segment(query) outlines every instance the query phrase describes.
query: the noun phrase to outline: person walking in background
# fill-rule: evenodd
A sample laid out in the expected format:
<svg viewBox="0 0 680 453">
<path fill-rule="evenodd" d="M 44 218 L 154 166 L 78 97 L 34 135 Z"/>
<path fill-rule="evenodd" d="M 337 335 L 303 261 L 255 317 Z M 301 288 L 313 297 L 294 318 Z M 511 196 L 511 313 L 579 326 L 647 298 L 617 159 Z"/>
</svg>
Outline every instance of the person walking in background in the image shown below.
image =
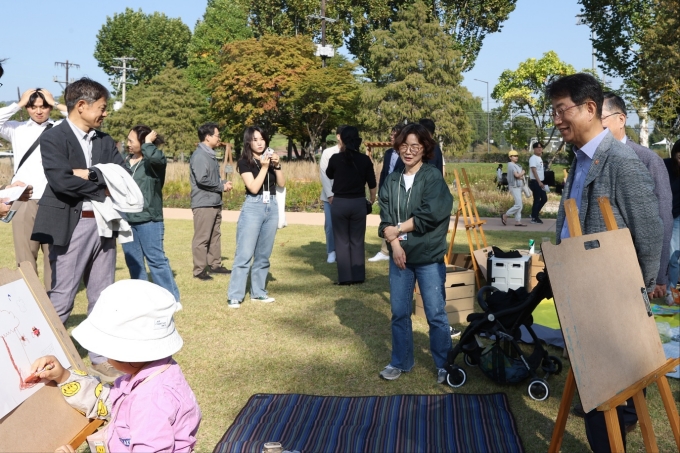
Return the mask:
<svg viewBox="0 0 680 453">
<path fill-rule="evenodd" d="M 668 305 L 676 305 L 677 303 L 673 296 L 671 288 L 675 288 L 678 283 L 680 260 L 680 140 L 675 142 L 671 152 L 671 157 L 663 159 L 668 173 L 672 195 L 672 206 L 673 226 L 671 240 L 669 246 L 669 257 L 667 294 L 666 298 Z"/>
<path fill-rule="evenodd" d="M 446 378 L 445 366 L 451 345 L 450 329 L 445 308 L 445 284 L 446 270 L 444 259 L 447 249 L 447 235 L 453 202 L 453 198 L 442 175 L 435 167 L 423 164 L 424 159 L 433 157 L 435 143 L 428 131 L 421 124 L 408 124 L 398 136 L 395 144 L 405 165 L 404 169 L 387 177 L 379 198 L 381 222 L 378 231 L 380 236 L 388 241 L 391 259 L 389 269 L 392 341 L 392 356 L 389 364 L 379 374 L 385 380 L 395 380 L 404 372 L 410 371 L 414 365 L 413 336 L 411 318 L 413 289 L 417 280 L 421 293 L 429 329 L 431 353 L 437 368 L 437 383 L 443 383 Z"/>
<path fill-rule="evenodd" d="M 193 277 L 202 280 L 212 280 L 210 273 L 217 274 L 228 274 L 232 272 L 221 264 L 221 247 L 222 193 L 232 189 L 232 182 L 220 179 L 220 171 L 214 150 L 220 143 L 220 132 L 216 123 L 206 123 L 198 128 L 198 135 L 200 142 L 190 159 L 191 206 L 193 214 L 194 228 L 194 234 L 192 242 L 193 266 Z"/>
<path fill-rule="evenodd" d="M 326 239 L 327 251 L 327 263 L 335 263 L 336 259 L 335 244 L 334 244 L 332 220 L 331 215 L 331 206 L 333 199 L 333 194 L 332 187 L 333 181 L 326 176 L 326 171 L 330 158 L 339 152 L 339 148 L 340 134 L 345 125 L 337 126 L 336 135 L 337 144 L 323 151 L 320 161 L 320 177 L 322 185 L 322 189 L 320 197 L 323 203 L 324 211 L 324 227 Z"/>
<path fill-rule="evenodd" d="M 38 208 L 38 202 L 44 193 L 47 181 L 42 163 L 39 141 L 41 134 L 59 123 L 50 119 L 50 113 L 55 105 L 60 111 L 65 111 L 66 107 L 57 103 L 49 91 L 39 88 L 25 91 L 18 102 L 5 107 L 0 108 L 0 137 L 11 142 L 14 155 L 14 175 L 11 183 L 21 182 L 34 188 L 30 199 L 17 204 L 12 222 L 13 239 L 16 264 L 27 261 L 32 265 L 34 271 L 38 274 L 37 262 L 39 251 L 43 251 L 43 274 L 44 286 L 48 292 L 51 288 L 51 270 L 49 260 L 49 244 L 30 240 Z M 30 119 L 22 122 L 9 120 L 14 115 L 22 109 L 26 109 Z"/>
<path fill-rule="evenodd" d="M 276 300 L 267 294 L 266 283 L 270 267 L 270 258 L 273 248 L 278 222 L 278 207 L 276 199 L 276 186 L 285 187 L 285 178 L 278 155 L 268 147 L 269 139 L 261 128 L 252 126 L 247 128 L 244 133 L 244 149 L 236 166 L 246 186 L 246 195 L 237 224 L 236 247 L 232 274 L 228 289 L 228 308 L 239 308 L 245 296 L 247 280 L 250 272 L 250 300 L 271 303 Z"/>
<path fill-rule="evenodd" d="M 369 187 L 371 205 L 375 202 L 377 186 L 373 164 L 369 157 L 359 152 L 362 140 L 356 127 L 347 125 L 340 134 L 340 152 L 331 158 L 326 172 L 328 177 L 334 180 L 332 189 L 334 193 L 332 208 L 332 217 L 338 276 L 338 284 L 345 285 L 364 283 L 365 278 L 365 241 L 367 206 L 365 187 Z"/>
<path fill-rule="evenodd" d="M 540 211 L 547 202 L 547 194 L 545 186 L 543 182 L 545 178 L 544 173 L 544 165 L 541 155 L 542 157 L 543 148 L 540 142 L 535 142 L 532 147 L 534 153 L 529 160 L 530 174 L 529 187 L 533 195 L 533 201 L 531 219 L 531 223 L 536 224 L 541 224 L 543 223 L 539 216 Z"/>
<path fill-rule="evenodd" d="M 400 171 L 404 166 L 399 156 L 399 152 L 394 147 L 395 139 L 404 127 L 404 124 L 400 123 L 393 127 L 390 136 L 390 141 L 393 146 L 384 153 L 382 169 L 379 177 L 378 192 L 380 191 L 388 175 L 395 171 Z M 389 260 L 389 252 L 386 241 L 383 239 L 381 246 L 381 250 L 374 256 L 368 259 L 369 262 L 374 262 L 386 260 Z"/>
<path fill-rule="evenodd" d="M 145 259 L 154 283 L 166 289 L 179 301 L 180 295 L 169 261 L 164 251 L 164 230 L 162 190 L 164 185 L 167 162 L 166 156 L 157 146 L 164 142 L 151 128 L 145 125 L 139 125 L 132 128 L 127 138 L 128 154 L 126 162 L 132 173 L 133 178 L 139 187 L 144 197 L 144 209 L 140 213 L 127 213 L 127 220 L 133 230 L 133 241 L 121 244 L 131 279 L 148 280 Z"/>
<path fill-rule="evenodd" d="M 521 217 L 523 205 L 522 196 L 522 190 L 523 178 L 525 174 L 524 170 L 518 165 L 519 155 L 517 151 L 512 150 L 508 154 L 510 160 L 508 164 L 507 176 L 508 182 L 508 189 L 512 196 L 515 204 L 504 214 L 500 217 L 503 225 L 507 225 L 507 218 L 514 215 L 516 221 L 515 226 L 524 227 L 527 225 L 521 223 Z"/>
</svg>

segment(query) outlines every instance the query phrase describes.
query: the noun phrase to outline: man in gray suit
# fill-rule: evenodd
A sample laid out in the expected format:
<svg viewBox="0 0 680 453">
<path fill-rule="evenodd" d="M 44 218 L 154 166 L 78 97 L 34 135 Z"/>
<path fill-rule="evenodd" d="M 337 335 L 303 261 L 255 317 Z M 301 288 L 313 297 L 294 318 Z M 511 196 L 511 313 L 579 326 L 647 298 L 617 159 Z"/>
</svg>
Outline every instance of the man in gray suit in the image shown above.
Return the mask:
<svg viewBox="0 0 680 453">
<path fill-rule="evenodd" d="M 663 238 L 663 224 L 659 214 L 659 203 L 653 191 L 654 185 L 649 172 L 631 148 L 616 140 L 608 129 L 603 128 L 602 121 L 603 92 L 598 81 L 590 74 L 574 74 L 556 80 L 547 87 L 546 94 L 552 103 L 554 123 L 565 141 L 573 145 L 576 157 L 572 163 L 569 175 L 564 188 L 556 222 L 557 244 L 569 237 L 565 216 L 564 201 L 569 198 L 575 199 L 583 233 L 590 234 L 606 231 L 605 223 L 597 202 L 598 197 L 606 196 L 610 200 L 615 219 L 619 228 L 629 228 L 647 291 L 651 294 L 655 289 Z M 591 449 L 595 452 L 605 452 L 610 450 L 606 426 L 603 413 L 593 410 L 585 415 L 586 432 Z M 618 408 L 621 435 L 625 446 L 626 425 L 633 425 L 638 421 L 631 399 L 625 412 L 623 407 Z"/>
<path fill-rule="evenodd" d="M 116 239 L 99 236 L 91 201 L 103 202 L 107 195 L 107 187 L 101 172 L 93 165 L 111 163 L 126 167 L 113 139 L 108 135 L 95 129 L 100 126 L 107 115 L 108 90 L 102 85 L 90 79 L 83 78 L 67 86 L 64 94 L 68 115 L 67 119 L 40 136 L 40 150 L 47 183 L 44 193 L 39 202 L 31 240 L 49 244 L 49 259 L 52 272 L 52 286 L 48 294 L 62 322 L 66 322 L 73 308 L 75 297 L 82 279 L 86 287 L 88 302 L 87 314 L 91 312 L 101 292 L 114 282 L 116 258 Z M 108 379 L 121 375 L 103 356 L 90 352 L 90 357 L 94 370 Z"/>
<path fill-rule="evenodd" d="M 604 95 L 604 101 L 602 115 L 602 125 L 607 127 L 615 138 L 630 147 L 647 168 L 654 182 L 654 192 L 659 202 L 659 212 L 664 228 L 663 243 L 655 289 L 651 296 L 655 298 L 662 298 L 666 296 L 666 288 L 668 281 L 668 268 L 670 243 L 673 225 L 672 204 L 672 194 L 667 170 L 662 158 L 651 150 L 636 143 L 626 136 L 625 128 L 627 113 L 625 102 L 620 96 L 607 91 Z"/>
</svg>

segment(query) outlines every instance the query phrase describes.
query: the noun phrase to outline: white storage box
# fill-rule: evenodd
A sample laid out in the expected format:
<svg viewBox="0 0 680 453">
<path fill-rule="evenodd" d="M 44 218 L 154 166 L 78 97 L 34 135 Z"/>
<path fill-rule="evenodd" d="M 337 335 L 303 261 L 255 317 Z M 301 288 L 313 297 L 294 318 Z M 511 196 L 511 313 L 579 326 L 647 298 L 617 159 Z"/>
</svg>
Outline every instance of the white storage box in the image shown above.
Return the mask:
<svg viewBox="0 0 680 453">
<path fill-rule="evenodd" d="M 500 258 L 493 256 L 488 259 L 487 268 L 487 284 L 493 286 L 502 291 L 506 292 L 510 289 L 515 289 L 526 286 L 529 282 L 531 263 L 532 256 L 528 255 L 517 258 Z"/>
</svg>

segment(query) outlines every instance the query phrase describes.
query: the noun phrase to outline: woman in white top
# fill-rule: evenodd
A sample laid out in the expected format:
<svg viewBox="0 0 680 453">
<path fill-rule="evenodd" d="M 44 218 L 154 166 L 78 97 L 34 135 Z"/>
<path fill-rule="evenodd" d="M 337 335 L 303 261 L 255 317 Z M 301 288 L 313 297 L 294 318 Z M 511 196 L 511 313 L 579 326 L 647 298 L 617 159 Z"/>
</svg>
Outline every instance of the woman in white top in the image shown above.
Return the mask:
<svg viewBox="0 0 680 453">
<path fill-rule="evenodd" d="M 525 172 L 518 163 L 519 156 L 517 151 L 512 150 L 508 153 L 509 157 L 508 169 L 507 170 L 508 188 L 514 200 L 514 205 L 504 214 L 501 217 L 503 225 L 507 225 L 507 220 L 509 216 L 515 216 L 515 226 L 522 227 L 526 227 L 526 224 L 521 223 L 521 216 L 523 204 L 522 197 L 522 189 L 523 179 Z"/>
</svg>

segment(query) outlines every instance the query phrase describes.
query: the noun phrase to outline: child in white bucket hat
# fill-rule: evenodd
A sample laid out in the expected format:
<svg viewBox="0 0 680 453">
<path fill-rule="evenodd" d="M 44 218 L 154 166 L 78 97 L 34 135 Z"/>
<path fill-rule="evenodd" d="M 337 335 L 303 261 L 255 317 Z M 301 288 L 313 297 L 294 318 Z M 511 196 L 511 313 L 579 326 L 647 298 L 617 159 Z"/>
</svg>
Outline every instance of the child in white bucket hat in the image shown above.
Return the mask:
<svg viewBox="0 0 680 453">
<path fill-rule="evenodd" d="M 56 381 L 68 403 L 87 417 L 110 420 L 105 429 L 88 438 L 92 451 L 101 451 L 104 446 L 108 452 L 147 451 L 192 452 L 201 419 L 200 410 L 194 395 L 172 355 L 181 349 L 183 342 L 175 327 L 173 316 L 181 307 L 170 292 L 150 282 L 141 280 L 122 280 L 104 289 L 89 317 L 73 330 L 72 335 L 84 348 L 106 356 L 113 367 L 126 374 L 116 379 L 112 387 L 101 384 L 98 378 L 77 370 L 65 370 L 54 356 L 39 358 L 31 367 L 32 372 L 44 370 L 35 376 Z M 74 452 L 72 445 L 64 445 L 57 452 Z"/>
</svg>

